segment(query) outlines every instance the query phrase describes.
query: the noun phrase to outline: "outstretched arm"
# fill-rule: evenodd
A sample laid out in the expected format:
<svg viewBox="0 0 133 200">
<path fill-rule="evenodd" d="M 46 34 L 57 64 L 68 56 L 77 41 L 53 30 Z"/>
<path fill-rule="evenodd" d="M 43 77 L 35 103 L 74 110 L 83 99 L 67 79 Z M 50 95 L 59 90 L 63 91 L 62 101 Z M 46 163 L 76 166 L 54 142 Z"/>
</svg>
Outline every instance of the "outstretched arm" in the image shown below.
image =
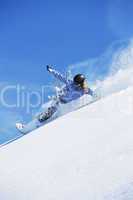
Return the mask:
<svg viewBox="0 0 133 200">
<path fill-rule="evenodd" d="M 47 71 L 54 75 L 55 79 L 56 78 L 67 85 L 69 82 L 66 77 L 61 74 L 53 68 L 51 66 L 47 65 Z"/>
</svg>

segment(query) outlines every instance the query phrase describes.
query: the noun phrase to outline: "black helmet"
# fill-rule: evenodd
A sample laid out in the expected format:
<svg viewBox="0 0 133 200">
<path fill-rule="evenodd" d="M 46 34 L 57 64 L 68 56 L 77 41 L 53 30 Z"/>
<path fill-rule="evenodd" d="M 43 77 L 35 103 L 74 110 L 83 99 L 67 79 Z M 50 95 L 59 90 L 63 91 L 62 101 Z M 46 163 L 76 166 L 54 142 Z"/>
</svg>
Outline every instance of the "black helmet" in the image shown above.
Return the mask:
<svg viewBox="0 0 133 200">
<path fill-rule="evenodd" d="M 73 80 L 75 84 L 79 85 L 83 83 L 85 80 L 86 79 L 84 75 L 82 74 L 77 74 L 74 78 Z"/>
</svg>

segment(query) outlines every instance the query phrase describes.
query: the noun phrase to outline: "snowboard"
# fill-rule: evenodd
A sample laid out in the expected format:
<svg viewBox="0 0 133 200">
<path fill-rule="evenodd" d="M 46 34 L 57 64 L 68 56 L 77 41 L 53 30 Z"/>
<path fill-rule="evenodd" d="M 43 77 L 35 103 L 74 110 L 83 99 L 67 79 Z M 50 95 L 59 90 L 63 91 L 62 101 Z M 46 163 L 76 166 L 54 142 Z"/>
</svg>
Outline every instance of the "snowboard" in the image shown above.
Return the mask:
<svg viewBox="0 0 133 200">
<path fill-rule="evenodd" d="M 42 117 L 45 119 L 47 120 L 42 121 L 41 119 L 40 121 L 40 116 L 42 120 L 42 118 L 41 114 L 40 114 L 34 119 L 30 122 L 27 124 L 20 123 L 16 123 L 16 127 L 18 131 L 22 133 L 24 135 L 42 126 L 43 126 L 48 123 L 68 113 L 75 111 L 84 107 L 97 101 L 102 98 L 100 96 L 96 96 L 92 98 L 92 97 L 88 95 L 86 96 L 90 98 L 87 99 L 87 101 L 85 101 L 86 99 L 85 97 L 85 100 L 84 100 L 82 96 L 80 99 L 79 97 L 80 101 L 78 100 L 76 104 L 76 101 L 72 101 L 71 103 L 63 104 L 65 105 L 61 104 L 58 105 L 58 109 L 53 111 L 57 111 L 54 113 L 52 113 L 52 116 L 48 118 L 47 119 L 47 115 L 46 114 L 46 118 Z M 81 104 L 78 103 L 81 102 Z"/>
<path fill-rule="evenodd" d="M 24 124 L 20 122 L 18 123 L 16 123 L 16 128 L 20 133 L 24 135 L 36 129 L 41 126 L 41 125 L 37 119 L 35 119 L 33 120 L 27 124 Z"/>
<path fill-rule="evenodd" d="M 43 122 L 40 122 L 38 118 L 33 119 L 31 122 L 30 122 L 26 124 L 20 123 L 22 122 L 16 123 L 16 128 L 20 133 L 24 135 L 42 126 L 50 121 L 52 119 L 49 119 Z"/>
</svg>

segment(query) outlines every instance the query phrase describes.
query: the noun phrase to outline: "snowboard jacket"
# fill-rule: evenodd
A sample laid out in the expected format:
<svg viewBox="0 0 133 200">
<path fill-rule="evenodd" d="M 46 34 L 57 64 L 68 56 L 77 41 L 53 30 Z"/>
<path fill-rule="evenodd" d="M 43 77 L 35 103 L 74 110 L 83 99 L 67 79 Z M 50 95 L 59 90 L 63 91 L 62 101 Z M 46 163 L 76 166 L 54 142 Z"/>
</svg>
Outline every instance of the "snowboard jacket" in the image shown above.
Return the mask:
<svg viewBox="0 0 133 200">
<path fill-rule="evenodd" d="M 62 90 L 63 90 L 62 95 L 60 95 L 60 98 L 59 96 L 61 103 L 67 103 L 73 100 L 75 100 L 84 95 L 85 94 L 87 94 L 93 96 L 93 91 L 89 88 L 88 87 L 87 91 L 81 88 L 74 83 L 73 80 L 68 79 L 60 73 L 54 69 L 50 67 L 49 66 L 48 70 L 53 76 L 54 74 L 54 77 L 61 81 L 65 85 Z"/>
</svg>

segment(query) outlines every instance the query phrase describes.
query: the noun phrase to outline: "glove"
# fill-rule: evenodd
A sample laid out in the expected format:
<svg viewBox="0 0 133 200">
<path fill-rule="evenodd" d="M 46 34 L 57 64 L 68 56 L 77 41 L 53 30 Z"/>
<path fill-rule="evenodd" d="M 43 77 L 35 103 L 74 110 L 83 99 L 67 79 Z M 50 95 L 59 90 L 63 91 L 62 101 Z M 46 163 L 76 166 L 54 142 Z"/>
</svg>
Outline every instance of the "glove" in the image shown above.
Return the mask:
<svg viewBox="0 0 133 200">
<path fill-rule="evenodd" d="M 48 65 L 46 67 L 48 72 L 52 72 L 52 67 Z"/>
</svg>

